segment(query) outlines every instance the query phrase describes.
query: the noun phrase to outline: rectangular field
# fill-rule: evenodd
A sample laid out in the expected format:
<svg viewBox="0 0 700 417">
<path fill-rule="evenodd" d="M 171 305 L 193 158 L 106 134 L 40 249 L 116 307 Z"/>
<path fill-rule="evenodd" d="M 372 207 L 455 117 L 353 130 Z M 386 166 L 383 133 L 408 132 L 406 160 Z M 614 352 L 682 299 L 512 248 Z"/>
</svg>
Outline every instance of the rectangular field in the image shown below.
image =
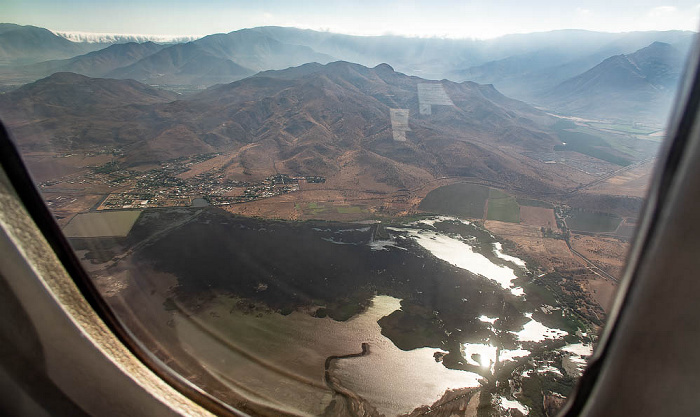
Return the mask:
<svg viewBox="0 0 700 417">
<path fill-rule="evenodd" d="M 534 207 L 547 208 L 551 209 L 555 207 L 550 203 L 545 201 L 523 198 L 517 198 L 516 200 L 518 204 L 522 207 L 523 206 Z"/>
<path fill-rule="evenodd" d="M 598 233 L 612 232 L 616 230 L 622 220 L 621 218 L 614 214 L 589 211 L 578 209 L 573 209 L 566 220 L 567 225 L 571 230 Z"/>
<path fill-rule="evenodd" d="M 487 219 L 515 223 L 520 223 L 520 208 L 515 198 L 499 190 L 491 189 L 489 195 L 487 210 Z"/>
<path fill-rule="evenodd" d="M 336 206 L 336 211 L 341 214 L 356 214 L 366 212 L 362 207 L 358 206 Z"/>
<path fill-rule="evenodd" d="M 551 208 L 547 208 L 527 206 L 520 206 L 520 219 L 522 223 L 530 225 L 554 229 L 557 227 L 553 209 Z"/>
<path fill-rule="evenodd" d="M 118 211 L 114 210 L 112 211 L 106 211 L 77 214 L 63 229 L 64 234 L 70 238 L 116 237 L 126 237 L 142 212 L 141 210 L 130 210 Z"/>
<path fill-rule="evenodd" d="M 483 218 L 485 203 L 489 196 L 489 188 L 475 184 L 459 183 L 440 187 L 428 193 L 418 206 L 421 210 L 438 214 L 451 215 L 460 217 L 475 218 Z"/>
<path fill-rule="evenodd" d="M 617 151 L 604 140 L 598 136 L 588 134 L 569 130 L 560 130 L 557 133 L 563 145 L 557 145 L 553 148 L 558 151 L 564 151 L 566 150 L 573 151 L 621 166 L 626 166 L 632 163 L 632 157 L 624 153 Z"/>
</svg>

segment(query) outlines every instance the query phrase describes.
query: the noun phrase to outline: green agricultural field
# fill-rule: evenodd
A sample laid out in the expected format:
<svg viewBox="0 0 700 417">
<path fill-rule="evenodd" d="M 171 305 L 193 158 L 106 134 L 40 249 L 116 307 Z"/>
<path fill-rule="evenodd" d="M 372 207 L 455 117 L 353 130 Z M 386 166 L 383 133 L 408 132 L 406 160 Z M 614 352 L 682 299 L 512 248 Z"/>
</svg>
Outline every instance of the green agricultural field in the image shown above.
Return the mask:
<svg viewBox="0 0 700 417">
<path fill-rule="evenodd" d="M 325 205 L 314 202 L 310 203 L 304 204 L 295 203 L 295 208 L 302 211 L 305 214 L 313 215 L 317 215 L 324 212 L 328 209 Z"/>
<path fill-rule="evenodd" d="M 576 131 L 564 130 L 557 131 L 557 133 L 563 145 L 556 145 L 554 149 L 560 151 L 572 151 L 580 153 L 618 165 L 623 166 L 629 165 L 632 161 L 633 157 L 614 148 L 601 137 Z"/>
<path fill-rule="evenodd" d="M 337 207 L 336 208 L 337 212 L 341 214 L 356 214 L 361 213 L 365 211 L 362 207 L 358 206 L 339 206 Z"/>
<path fill-rule="evenodd" d="M 589 211 L 578 209 L 573 209 L 565 221 L 569 229 L 574 230 L 597 233 L 612 232 L 616 230 L 622 220 L 621 218 L 614 214 Z"/>
<path fill-rule="evenodd" d="M 655 155 L 658 149 L 658 145 L 662 138 L 647 136 L 650 134 L 658 131 L 658 129 L 653 130 L 650 128 L 648 133 L 634 135 L 632 134 L 619 131 L 595 129 L 589 125 L 585 126 L 579 126 L 574 130 L 577 132 L 585 133 L 602 138 L 613 149 L 638 159 L 643 159 Z M 644 142 L 639 142 L 641 138 Z"/>
<path fill-rule="evenodd" d="M 126 237 L 142 212 L 141 210 L 115 210 L 113 211 L 104 211 L 78 214 L 67 224 L 63 230 L 64 234 L 70 238 L 118 237 Z"/>
<path fill-rule="evenodd" d="M 460 183 L 444 186 L 436 189 L 430 192 L 421 202 L 419 206 L 421 210 L 438 214 L 450 215 L 469 218 L 483 218 L 485 203 L 489 196 L 489 188 L 481 185 L 473 184 Z"/>
<path fill-rule="evenodd" d="M 489 199 L 502 199 L 511 197 L 510 195 L 498 189 L 490 188 L 489 191 Z"/>
<path fill-rule="evenodd" d="M 520 222 L 520 208 L 515 197 L 509 195 L 499 190 L 491 189 L 489 195 L 487 213 L 487 219 L 507 222 L 518 223 Z"/>
<path fill-rule="evenodd" d="M 554 208 L 554 206 L 550 203 L 544 201 L 524 198 L 516 198 L 517 203 L 521 206 L 533 207 L 548 208 Z"/>
</svg>

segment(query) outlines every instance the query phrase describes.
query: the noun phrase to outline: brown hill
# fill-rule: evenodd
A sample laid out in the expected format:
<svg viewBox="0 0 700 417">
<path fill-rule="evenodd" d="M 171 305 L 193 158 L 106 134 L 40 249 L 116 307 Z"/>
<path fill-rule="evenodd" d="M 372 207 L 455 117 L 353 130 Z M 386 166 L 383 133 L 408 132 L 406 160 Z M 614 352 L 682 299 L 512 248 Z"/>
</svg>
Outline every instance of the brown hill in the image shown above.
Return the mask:
<svg viewBox="0 0 700 417">
<path fill-rule="evenodd" d="M 288 70 L 267 72 L 238 82 L 212 88 L 190 99 L 190 103 L 217 109 L 218 118 L 225 114 L 226 126 L 210 130 L 222 143 L 234 139 L 244 143 L 256 142 L 260 145 L 246 153 L 258 151 L 271 156 L 289 171 L 301 174 L 333 175 L 339 170 L 335 163 L 345 152 L 360 150 L 420 169 L 428 176 L 474 176 L 516 183 L 525 181 L 523 176 L 533 178 L 535 174 L 515 154 L 525 151 L 550 150 L 557 142 L 546 127 L 550 122 L 546 115 L 523 103 L 503 96 L 492 87 L 472 83 L 432 82 L 398 73 L 385 64 L 370 68 L 344 62 L 336 62 L 325 65 L 309 64 Z M 430 115 L 421 114 L 418 93 L 419 84 L 435 84 L 437 88 L 442 88 L 454 105 L 432 105 Z M 392 135 L 390 109 L 408 109 L 410 130 L 405 142 L 395 141 Z M 403 181 L 392 183 L 400 188 Z"/>
<path fill-rule="evenodd" d="M 311 64 L 283 71 L 267 72 L 229 84 L 216 86 L 188 99 L 173 101 L 174 96 L 132 81 L 100 80 L 73 75 L 59 74 L 26 86 L 0 99 L 0 114 L 9 119 L 11 127 L 20 129 L 20 146 L 37 148 L 42 145 L 73 150 L 94 146 L 117 146 L 125 150 L 125 162 L 132 165 L 169 159 L 190 154 L 217 151 L 231 153 L 225 168 L 230 177 L 263 177 L 277 172 L 343 178 L 346 185 L 367 181 L 390 189 L 415 187 L 441 176 L 468 176 L 504 183 L 515 188 L 549 190 L 562 180 L 550 167 L 523 156 L 524 152 L 549 151 L 558 143 L 548 126 L 553 122 L 545 114 L 523 103 L 505 97 L 492 87 L 469 82 L 461 83 L 428 81 L 398 73 L 385 64 L 370 68 L 344 62 L 336 62 L 325 65 Z M 407 109 L 406 141 L 396 140 L 392 132 L 391 109 Z"/>
<path fill-rule="evenodd" d="M 177 98 L 177 94 L 153 88 L 132 80 L 95 79 L 72 73 L 57 73 L 51 76 L 19 88 L 0 97 L 0 116 L 5 123 L 9 125 L 22 148 L 27 149 L 57 151 L 75 151 L 86 150 L 101 146 L 117 147 L 143 138 L 143 126 L 147 124 L 143 117 L 148 105 L 172 101 Z"/>
<path fill-rule="evenodd" d="M 660 42 L 656 42 L 631 54 L 612 56 L 586 72 L 563 82 L 544 95 L 540 101 L 560 113 L 607 118 L 619 118 L 627 120 L 649 121 L 664 123 L 667 119 L 672 105 L 675 92 L 684 64 L 683 54 L 671 45 Z"/>
<path fill-rule="evenodd" d="M 29 65 L 1 68 L 0 74 L 14 78 L 18 82 L 26 83 L 48 76 L 57 72 L 70 72 L 85 75 L 91 77 L 102 77 L 111 71 L 134 63 L 157 52 L 166 46 L 150 42 L 140 43 L 131 42 L 123 44 L 117 44 L 92 52 L 67 59 L 47 61 Z"/>
</svg>

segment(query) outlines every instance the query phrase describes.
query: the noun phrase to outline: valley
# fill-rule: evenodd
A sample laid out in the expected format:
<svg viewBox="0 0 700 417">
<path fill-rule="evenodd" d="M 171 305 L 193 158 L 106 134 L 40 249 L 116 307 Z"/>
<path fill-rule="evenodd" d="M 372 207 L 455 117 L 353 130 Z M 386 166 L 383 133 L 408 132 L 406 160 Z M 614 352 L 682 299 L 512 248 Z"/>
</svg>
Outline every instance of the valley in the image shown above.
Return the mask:
<svg viewBox="0 0 700 417">
<path fill-rule="evenodd" d="M 276 27 L 261 27 L 208 36 L 184 43 L 53 44 L 53 50 L 40 47 L 4 54 L 2 46 L 23 32 L 51 36 L 35 27 L 0 26 L 0 113 L 42 195 L 100 293 L 137 338 L 168 367 L 221 400 L 253 415 L 385 415 L 554 416 L 574 389 L 610 310 L 651 178 L 685 51 L 693 34 L 679 31 L 638 33 L 635 37 L 579 31 L 509 36 L 488 42 L 433 38 L 363 37 Z"/>
</svg>

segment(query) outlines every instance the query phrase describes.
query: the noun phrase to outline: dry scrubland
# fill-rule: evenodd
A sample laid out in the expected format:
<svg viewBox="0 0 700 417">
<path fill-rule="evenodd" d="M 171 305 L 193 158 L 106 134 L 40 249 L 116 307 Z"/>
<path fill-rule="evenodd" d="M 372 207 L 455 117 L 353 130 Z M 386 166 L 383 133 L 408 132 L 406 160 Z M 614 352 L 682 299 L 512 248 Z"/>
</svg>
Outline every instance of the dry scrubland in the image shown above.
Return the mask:
<svg viewBox="0 0 700 417">
<path fill-rule="evenodd" d="M 554 210 L 550 208 L 524 206 L 520 205 L 520 219 L 523 224 L 534 226 L 555 229 L 557 224 L 555 219 Z"/>
</svg>

